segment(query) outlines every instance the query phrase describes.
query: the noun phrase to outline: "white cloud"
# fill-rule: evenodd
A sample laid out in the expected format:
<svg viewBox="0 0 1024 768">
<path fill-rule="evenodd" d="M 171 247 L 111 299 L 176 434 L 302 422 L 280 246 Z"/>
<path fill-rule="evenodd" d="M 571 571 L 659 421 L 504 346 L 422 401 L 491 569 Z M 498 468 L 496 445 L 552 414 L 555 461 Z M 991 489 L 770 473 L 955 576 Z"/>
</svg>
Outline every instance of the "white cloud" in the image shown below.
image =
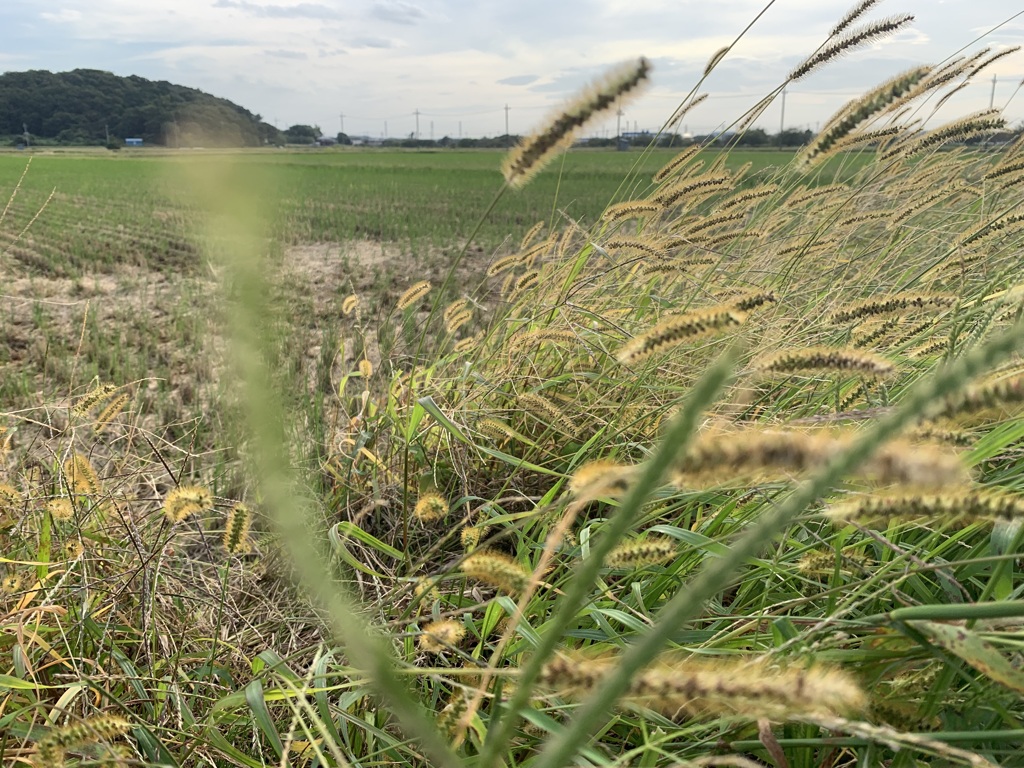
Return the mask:
<svg viewBox="0 0 1024 768">
<path fill-rule="evenodd" d="M 70 23 L 79 21 L 82 15 L 80 11 L 69 9 L 63 9 L 55 13 L 51 12 L 43 12 L 39 15 L 43 20 L 58 23 Z"/>
</svg>

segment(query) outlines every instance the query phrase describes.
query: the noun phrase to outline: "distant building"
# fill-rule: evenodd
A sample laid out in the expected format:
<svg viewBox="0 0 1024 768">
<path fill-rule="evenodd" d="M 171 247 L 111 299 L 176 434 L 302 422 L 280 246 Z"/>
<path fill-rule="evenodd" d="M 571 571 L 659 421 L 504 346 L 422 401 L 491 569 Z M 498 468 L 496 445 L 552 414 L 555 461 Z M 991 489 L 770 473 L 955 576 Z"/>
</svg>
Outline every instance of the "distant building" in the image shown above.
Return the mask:
<svg viewBox="0 0 1024 768">
<path fill-rule="evenodd" d="M 125 141 L 126 146 L 138 147 L 143 145 L 143 139 L 139 138 L 126 138 Z"/>
</svg>

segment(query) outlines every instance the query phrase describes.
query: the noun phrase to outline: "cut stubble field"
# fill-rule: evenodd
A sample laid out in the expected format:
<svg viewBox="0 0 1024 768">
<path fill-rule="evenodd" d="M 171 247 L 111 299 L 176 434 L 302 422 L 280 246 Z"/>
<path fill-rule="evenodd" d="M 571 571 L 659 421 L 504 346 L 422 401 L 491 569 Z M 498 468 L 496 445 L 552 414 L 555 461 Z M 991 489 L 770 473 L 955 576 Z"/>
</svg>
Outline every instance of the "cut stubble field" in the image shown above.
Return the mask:
<svg viewBox="0 0 1024 768">
<path fill-rule="evenodd" d="M 438 280 L 481 220 L 459 272 L 460 284 L 481 285 L 490 263 L 515 251 L 522 233 L 538 221 L 557 227 L 573 221 L 585 229 L 595 224 L 607 204 L 650 188 L 650 175 L 675 155 L 677 150 L 632 151 L 580 150 L 566 154 L 557 171 L 542 175 L 529 188 L 503 197 L 487 217 L 483 218 L 499 187 L 501 151 L 264 150 L 223 153 L 200 151 L 126 151 L 118 155 L 70 150 L 42 152 L 28 159 L 24 153 L 0 153 L 0 180 L 6 188 L 17 188 L 0 231 L 8 300 L 1 311 L 0 392 L 8 409 L 38 405 L 45 392 L 78 392 L 92 381 L 144 382 L 154 423 L 191 424 L 212 405 L 211 320 L 217 318 L 214 271 L 197 224 L 207 214 L 195 196 L 194 171 L 213 178 L 229 169 L 239 189 L 257 190 L 268 238 L 264 247 L 280 270 L 273 283 L 284 298 L 290 363 L 297 371 L 331 356 L 321 335 L 336 325 L 345 295 L 360 294 L 370 312 L 388 307 L 413 278 Z M 791 160 L 792 151 L 723 152 L 722 159 L 730 170 L 750 164 L 748 184 Z M 821 178 L 850 175 L 866 160 L 852 156 L 832 162 Z M 351 363 L 363 350 L 350 348 L 341 363 Z M 717 153 L 706 153 L 709 166 Z"/>
</svg>

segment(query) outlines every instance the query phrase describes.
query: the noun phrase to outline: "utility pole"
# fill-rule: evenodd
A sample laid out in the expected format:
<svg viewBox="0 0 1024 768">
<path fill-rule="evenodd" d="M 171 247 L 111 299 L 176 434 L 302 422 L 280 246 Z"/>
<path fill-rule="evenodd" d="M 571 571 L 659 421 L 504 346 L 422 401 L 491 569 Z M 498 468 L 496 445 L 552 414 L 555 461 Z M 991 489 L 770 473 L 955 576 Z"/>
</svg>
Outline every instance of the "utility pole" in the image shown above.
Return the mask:
<svg viewBox="0 0 1024 768">
<path fill-rule="evenodd" d="M 997 76 L 993 73 L 992 81 L 992 85 L 990 97 L 990 102 L 989 109 L 991 110 L 994 106 L 994 99 L 996 87 L 997 80 Z"/>
<path fill-rule="evenodd" d="M 419 122 L 420 111 L 417 108 L 414 112 L 416 122 L 415 125 L 415 139 L 418 140 L 420 135 Z"/>
<path fill-rule="evenodd" d="M 780 127 L 779 130 L 779 147 L 782 147 L 784 127 L 785 109 L 785 102 L 787 93 L 786 88 L 783 88 L 781 95 Z"/>
<path fill-rule="evenodd" d="M 384 124 L 384 139 L 387 139 L 388 133 L 388 129 L 387 122 L 385 119 Z"/>
<path fill-rule="evenodd" d="M 430 139 L 432 143 L 434 139 L 434 121 L 430 121 Z"/>
<path fill-rule="evenodd" d="M 504 108 L 505 116 L 505 126 L 506 146 L 508 147 L 510 144 L 509 121 L 509 112 L 510 108 L 507 102 Z"/>
<path fill-rule="evenodd" d="M 462 121 L 458 121 L 458 137 L 461 141 L 462 135 Z"/>
<path fill-rule="evenodd" d="M 343 113 L 339 115 L 340 119 L 340 131 L 343 135 L 344 133 L 344 119 L 345 115 Z"/>
</svg>

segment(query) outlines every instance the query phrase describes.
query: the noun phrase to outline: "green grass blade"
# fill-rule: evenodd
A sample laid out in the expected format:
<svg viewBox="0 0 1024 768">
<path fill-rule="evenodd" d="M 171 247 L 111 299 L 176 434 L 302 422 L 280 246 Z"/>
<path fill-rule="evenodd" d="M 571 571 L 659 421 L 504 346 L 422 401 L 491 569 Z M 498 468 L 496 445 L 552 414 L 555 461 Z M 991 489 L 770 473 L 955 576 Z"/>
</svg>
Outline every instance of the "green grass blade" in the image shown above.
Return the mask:
<svg viewBox="0 0 1024 768">
<path fill-rule="evenodd" d="M 245 700 L 259 729 L 265 736 L 279 758 L 283 755 L 284 747 L 266 704 L 261 680 L 253 680 L 244 688 Z"/>
<path fill-rule="evenodd" d="M 941 648 L 958 657 L 987 677 L 1015 691 L 1024 693 L 1024 671 L 1017 669 L 992 646 L 972 631 L 963 627 L 929 621 L 915 621 L 911 625 Z"/>
</svg>

